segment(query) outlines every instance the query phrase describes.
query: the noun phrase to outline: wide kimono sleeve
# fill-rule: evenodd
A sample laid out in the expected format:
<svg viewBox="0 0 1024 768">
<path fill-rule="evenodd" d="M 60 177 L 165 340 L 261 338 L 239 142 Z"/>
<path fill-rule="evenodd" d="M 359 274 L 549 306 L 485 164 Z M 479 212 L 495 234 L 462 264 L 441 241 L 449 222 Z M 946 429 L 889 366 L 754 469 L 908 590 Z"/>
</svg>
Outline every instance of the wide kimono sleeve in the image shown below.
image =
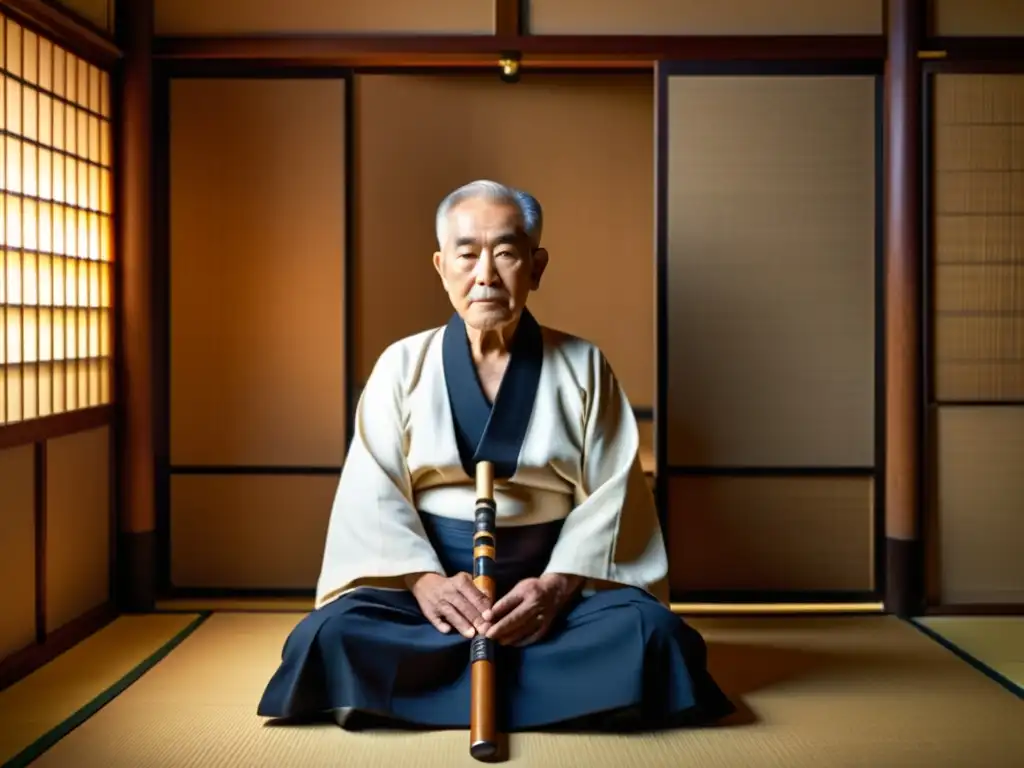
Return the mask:
<svg viewBox="0 0 1024 768">
<path fill-rule="evenodd" d="M 315 604 L 317 608 L 358 587 L 405 589 L 403 577 L 412 573 L 433 572 L 444 574 L 444 570 L 427 536 L 416 508 L 406 458 L 407 435 L 403 392 L 407 352 L 395 344 L 381 355 L 360 397 L 354 421 L 354 435 L 347 454 L 331 510 Z"/>
<path fill-rule="evenodd" d="M 639 456 L 639 433 L 632 407 L 605 357 L 595 347 L 590 357 L 584 390 L 585 402 L 582 459 L 574 509 L 568 514 L 545 572 L 574 575 L 586 578 L 585 593 L 604 588 L 626 585 L 644 589 L 663 602 L 668 602 L 668 563 L 664 540 L 653 497 L 642 468 Z"/>
</svg>

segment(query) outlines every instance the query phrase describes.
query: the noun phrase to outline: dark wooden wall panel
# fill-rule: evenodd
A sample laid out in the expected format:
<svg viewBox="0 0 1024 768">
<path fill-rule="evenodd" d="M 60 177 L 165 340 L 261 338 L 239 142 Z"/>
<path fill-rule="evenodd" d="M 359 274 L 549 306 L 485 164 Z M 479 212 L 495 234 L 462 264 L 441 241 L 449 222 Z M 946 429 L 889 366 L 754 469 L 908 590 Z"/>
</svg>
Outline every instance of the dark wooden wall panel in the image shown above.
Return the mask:
<svg viewBox="0 0 1024 768">
<path fill-rule="evenodd" d="M 46 447 L 46 578 L 46 627 L 56 629 L 109 602 L 111 596 L 111 494 L 109 465 L 112 459 L 110 427 L 104 427 L 49 440 Z"/>
<path fill-rule="evenodd" d="M 338 481 L 338 475 L 304 476 L 236 475 L 186 476 L 171 478 L 171 578 L 176 587 L 240 589 L 314 589 L 319 574 L 329 517 Z"/>
<path fill-rule="evenodd" d="M 36 638 L 36 605 L 35 572 L 36 567 L 34 469 L 33 445 L 0 450 L 0 579 L 4 586 L 3 609 L 0 613 L 0 660 L 32 644 Z"/>
<path fill-rule="evenodd" d="M 874 588 L 874 541 L 873 486 L 871 478 L 713 477 L 669 478 L 669 502 L 672 516 L 669 528 L 670 580 L 674 592 L 709 591 L 767 592 L 857 591 L 868 592 Z"/>
</svg>

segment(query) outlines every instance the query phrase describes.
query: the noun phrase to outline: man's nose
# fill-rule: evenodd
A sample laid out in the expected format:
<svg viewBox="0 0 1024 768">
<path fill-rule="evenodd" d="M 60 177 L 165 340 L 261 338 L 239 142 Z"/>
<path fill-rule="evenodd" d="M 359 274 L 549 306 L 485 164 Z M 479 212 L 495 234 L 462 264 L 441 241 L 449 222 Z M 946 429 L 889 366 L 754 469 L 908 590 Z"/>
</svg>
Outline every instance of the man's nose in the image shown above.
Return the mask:
<svg viewBox="0 0 1024 768">
<path fill-rule="evenodd" d="M 490 285 L 494 283 L 497 279 L 497 272 L 493 257 L 490 252 L 485 250 L 477 261 L 476 280 L 479 284 Z"/>
</svg>

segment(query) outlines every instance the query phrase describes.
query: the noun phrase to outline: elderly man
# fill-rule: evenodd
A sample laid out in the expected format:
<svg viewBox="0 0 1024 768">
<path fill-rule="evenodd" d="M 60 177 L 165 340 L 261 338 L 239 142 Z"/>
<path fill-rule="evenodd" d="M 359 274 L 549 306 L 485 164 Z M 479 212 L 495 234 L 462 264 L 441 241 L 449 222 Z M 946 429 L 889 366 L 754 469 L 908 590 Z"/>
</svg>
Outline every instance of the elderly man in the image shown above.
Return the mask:
<svg viewBox="0 0 1024 768">
<path fill-rule="evenodd" d="M 352 440 L 332 509 L 314 611 L 300 622 L 285 643 L 282 663 L 265 691 L 257 713 L 275 718 L 308 719 L 330 713 L 346 729 L 386 724 L 399 727 L 464 728 L 470 724 L 470 640 L 481 632 L 497 641 L 503 729 L 661 727 L 709 722 L 732 712 L 732 706 L 707 672 L 705 641 L 666 607 L 667 556 L 652 498 L 638 460 L 638 429 L 629 403 L 602 351 L 588 341 L 541 326 L 525 307 L 529 294 L 539 288 L 549 255 L 540 245 L 543 212 L 532 196 L 491 181 L 475 181 L 450 193 L 437 209 L 435 268 L 455 311 L 448 324 L 399 340 L 382 353 L 361 396 Z M 475 463 L 483 459 L 494 463 L 498 530 L 497 601 L 493 604 L 471 583 Z"/>
</svg>

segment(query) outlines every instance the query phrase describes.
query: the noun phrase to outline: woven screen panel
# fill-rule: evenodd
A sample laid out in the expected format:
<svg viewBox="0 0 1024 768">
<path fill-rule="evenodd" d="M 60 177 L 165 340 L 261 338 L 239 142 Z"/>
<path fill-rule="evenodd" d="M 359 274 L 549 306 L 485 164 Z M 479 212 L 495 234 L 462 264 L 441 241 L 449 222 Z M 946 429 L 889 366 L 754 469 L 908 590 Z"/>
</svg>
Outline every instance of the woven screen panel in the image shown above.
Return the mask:
<svg viewBox="0 0 1024 768">
<path fill-rule="evenodd" d="M 36 635 L 36 594 L 35 581 L 37 549 L 35 536 L 34 457 L 33 444 L 0 450 L 0 486 L 3 490 L 3 513 L 0 517 L 0 580 L 7 585 L 17 585 L 4 590 L 4 610 L 0 612 L 0 660 L 32 644 Z"/>
<path fill-rule="evenodd" d="M 1024 397 L 1024 75 L 938 75 L 935 80 L 934 141 L 934 361 L 935 397 L 940 401 L 1018 400 Z"/>
</svg>

